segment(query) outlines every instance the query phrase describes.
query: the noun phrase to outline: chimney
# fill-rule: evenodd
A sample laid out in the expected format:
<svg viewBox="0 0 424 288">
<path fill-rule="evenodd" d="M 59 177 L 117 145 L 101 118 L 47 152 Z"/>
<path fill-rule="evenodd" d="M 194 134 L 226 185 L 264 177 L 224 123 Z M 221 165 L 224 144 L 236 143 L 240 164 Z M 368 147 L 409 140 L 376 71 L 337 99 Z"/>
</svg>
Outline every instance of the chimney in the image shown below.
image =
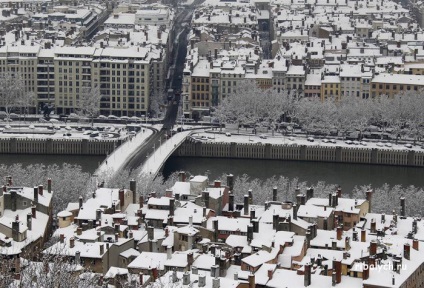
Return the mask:
<svg viewBox="0 0 424 288">
<path fill-rule="evenodd" d="M 268 269 L 267 273 L 269 281 L 270 280 L 271 280 L 273 276 L 273 269 Z"/>
<path fill-rule="evenodd" d="M 244 215 L 249 215 L 249 197 L 248 195 L 244 195 Z"/>
<path fill-rule="evenodd" d="M 413 239 L 413 246 L 412 246 L 414 250 L 419 251 L 419 241 L 417 239 Z"/>
<path fill-rule="evenodd" d="M 369 206 L 368 213 L 371 213 L 372 201 L 372 192 L 373 194 L 372 190 L 368 190 L 366 193 L 366 199 L 368 202 Z"/>
<path fill-rule="evenodd" d="M 234 195 L 235 194 L 231 193 L 229 195 L 229 203 L 228 210 L 230 211 L 234 211 Z"/>
<path fill-rule="evenodd" d="M 295 204 L 292 205 L 293 213 L 293 219 L 296 220 L 297 220 L 297 218 L 298 206 Z"/>
<path fill-rule="evenodd" d="M 32 218 L 36 218 L 36 206 L 32 206 L 31 209 Z"/>
<path fill-rule="evenodd" d="M 228 174 L 227 177 L 227 186 L 228 186 L 230 191 L 232 191 L 234 187 L 234 176 L 232 174 Z"/>
<path fill-rule="evenodd" d="M 336 274 L 336 282 L 338 285 L 341 281 L 341 269 L 342 271 L 341 267 L 342 269 L 341 261 L 333 260 L 333 269 L 335 270 Z"/>
<path fill-rule="evenodd" d="M 186 180 L 186 175 L 184 171 L 180 171 L 182 172 L 179 172 L 179 182 L 185 182 Z"/>
<path fill-rule="evenodd" d="M 311 263 L 307 263 L 304 267 L 304 286 L 307 287 L 311 285 Z"/>
<path fill-rule="evenodd" d="M 251 221 L 256 218 L 255 215 L 255 210 L 250 210 L 250 219 Z"/>
<path fill-rule="evenodd" d="M 59 239 L 60 239 L 60 243 L 62 243 L 63 245 L 64 241 L 64 234 L 60 234 Z"/>
<path fill-rule="evenodd" d="M 119 191 L 119 195 L 120 207 L 123 207 L 125 204 L 125 194 L 124 189 L 120 189 Z"/>
<path fill-rule="evenodd" d="M 202 194 L 202 196 L 204 204 L 205 207 L 209 208 L 209 192 L 207 191 L 203 191 Z"/>
<path fill-rule="evenodd" d="M 365 280 L 367 280 L 369 277 L 369 264 L 367 265 L 363 265 L 362 279 Z"/>
<path fill-rule="evenodd" d="M 251 272 L 248 276 L 248 284 L 249 284 L 248 288 L 254 288 L 256 287 L 255 280 L 255 275 L 252 273 Z"/>
<path fill-rule="evenodd" d="M 187 258 L 188 268 L 189 268 L 189 270 L 192 265 L 194 261 L 193 253 L 191 252 L 187 254 Z"/>
<path fill-rule="evenodd" d="M 115 233 L 115 242 L 118 242 L 119 240 L 119 234 L 117 233 Z"/>
<path fill-rule="evenodd" d="M 366 230 L 362 229 L 364 230 L 361 230 L 361 242 L 366 242 Z"/>
<path fill-rule="evenodd" d="M 278 190 L 277 192 L 277 188 L 278 187 L 274 186 L 272 192 L 272 198 L 274 202 L 277 201 L 277 194 Z"/>
<path fill-rule="evenodd" d="M 80 210 L 83 204 L 83 199 L 81 195 L 79 198 L 79 208 Z"/>
<path fill-rule="evenodd" d="M 27 226 L 28 230 L 32 230 L 32 213 L 28 213 L 27 216 L 27 220 L 26 218 L 27 222 Z"/>
<path fill-rule="evenodd" d="M 377 253 L 377 242 L 374 240 L 373 239 L 370 243 L 369 252 L 370 255 L 376 255 Z"/>
<path fill-rule="evenodd" d="M 190 285 L 190 274 L 187 270 L 185 273 L 184 271 L 183 278 L 183 285 Z"/>
<path fill-rule="evenodd" d="M 214 188 L 220 188 L 221 186 L 221 181 L 217 180 L 215 180 L 214 183 Z"/>
<path fill-rule="evenodd" d="M 77 235 L 82 235 L 82 229 L 83 228 L 79 227 L 77 229 Z"/>
<path fill-rule="evenodd" d="M 349 251 L 351 247 L 350 246 L 350 238 L 349 237 L 345 237 L 345 251 Z"/>
<path fill-rule="evenodd" d="M 175 200 L 174 198 L 170 198 L 169 201 L 169 214 L 170 216 L 174 216 L 175 204 Z"/>
<path fill-rule="evenodd" d="M 411 244 L 407 243 L 405 244 L 404 245 L 404 252 L 403 250 L 404 257 L 405 259 L 410 260 L 410 245 Z"/>
<path fill-rule="evenodd" d="M 337 197 L 340 198 L 341 198 L 342 194 L 342 190 L 340 186 L 337 188 Z"/>
<path fill-rule="evenodd" d="M 132 191 L 133 199 L 133 204 L 137 203 L 136 202 L 137 189 L 136 188 L 136 181 L 133 179 L 131 179 L 130 182 L 130 190 Z"/>
<path fill-rule="evenodd" d="M 314 189 L 311 187 L 307 189 L 306 192 L 306 199 L 307 201 L 312 198 L 314 197 Z"/>
<path fill-rule="evenodd" d="M 376 222 L 375 218 L 373 218 L 371 219 L 370 228 L 370 232 L 372 233 L 376 233 Z"/>
<path fill-rule="evenodd" d="M 328 195 L 329 200 L 328 205 L 330 207 L 332 207 L 332 194 L 331 191 Z"/>
<path fill-rule="evenodd" d="M 253 194 L 252 189 L 249 189 L 248 192 L 249 200 L 249 204 L 253 204 Z"/>
<path fill-rule="evenodd" d="M 154 238 L 154 227 L 150 226 L 147 227 L 148 240 L 153 240 Z"/>
<path fill-rule="evenodd" d="M 96 221 L 101 221 L 102 210 L 100 209 L 96 209 Z"/>
<path fill-rule="evenodd" d="M 337 229 L 337 240 L 341 240 L 342 238 L 342 236 L 343 230 L 341 226 L 338 226 Z"/>
<path fill-rule="evenodd" d="M 80 256 L 80 254 L 81 256 L 80 251 L 76 251 L 75 254 L 75 263 L 76 265 L 80 265 L 81 263 Z"/>
<path fill-rule="evenodd" d="M 38 192 L 40 196 L 43 196 L 43 185 L 39 185 L 38 188 Z"/>
<path fill-rule="evenodd" d="M 213 220 L 212 223 L 213 221 L 214 235 L 214 242 L 217 242 L 218 240 L 218 234 L 219 230 L 218 225 L 218 220 Z"/>
<path fill-rule="evenodd" d="M 128 238 L 131 239 L 133 238 L 133 232 L 131 229 L 128 233 Z"/>
<path fill-rule="evenodd" d="M 34 203 L 38 203 L 38 187 L 34 187 L 33 197 L 34 199 Z"/>
<path fill-rule="evenodd" d="M 104 253 L 104 245 L 102 242 L 99 246 L 100 250 L 99 253 L 100 251 L 100 255 L 103 255 Z"/>
<path fill-rule="evenodd" d="M 167 260 L 172 259 L 172 246 L 167 246 Z"/>
<path fill-rule="evenodd" d="M 198 280 L 198 287 L 205 287 L 206 285 L 206 276 L 204 275 L 199 275 Z"/>
<path fill-rule="evenodd" d="M 51 178 L 48 178 L 47 183 L 48 181 L 48 191 L 47 189 L 48 193 L 51 193 L 52 192 L 51 188 L 52 189 L 51 185 L 52 187 L 52 182 Z"/>
<path fill-rule="evenodd" d="M 405 208 L 405 197 L 401 196 L 403 197 L 400 197 L 400 203 L 401 207 L 400 216 L 405 217 L 406 213 Z"/>
<path fill-rule="evenodd" d="M 75 240 L 74 237 L 71 237 L 69 241 L 70 241 L 69 244 L 70 244 L 70 248 L 74 248 L 75 244 Z"/>
<path fill-rule="evenodd" d="M 219 288 L 220 286 L 220 278 L 216 277 L 212 279 L 212 288 Z"/>
<path fill-rule="evenodd" d="M 249 244 L 253 239 L 253 226 L 252 224 L 248 224 L 247 227 L 247 240 Z"/>
</svg>

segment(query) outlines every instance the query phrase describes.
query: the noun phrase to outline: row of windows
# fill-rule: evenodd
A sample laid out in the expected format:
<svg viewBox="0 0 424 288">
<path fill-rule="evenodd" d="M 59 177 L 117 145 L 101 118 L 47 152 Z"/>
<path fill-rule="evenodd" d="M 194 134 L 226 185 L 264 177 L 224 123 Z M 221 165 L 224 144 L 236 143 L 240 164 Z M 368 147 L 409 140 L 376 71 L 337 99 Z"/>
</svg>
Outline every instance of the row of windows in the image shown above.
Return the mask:
<svg viewBox="0 0 424 288">
<path fill-rule="evenodd" d="M 387 89 L 391 89 L 396 90 L 399 88 L 399 90 L 404 90 L 405 87 L 403 86 L 406 86 L 406 90 L 410 90 L 412 89 L 416 91 L 418 90 L 418 86 L 412 85 L 414 86 L 408 85 L 404 85 L 390 84 L 382 85 L 384 84 L 379 84 L 378 87 L 379 89 L 383 89 L 384 86 L 386 90 Z M 372 88 L 376 90 L 377 84 L 372 84 Z"/>
</svg>

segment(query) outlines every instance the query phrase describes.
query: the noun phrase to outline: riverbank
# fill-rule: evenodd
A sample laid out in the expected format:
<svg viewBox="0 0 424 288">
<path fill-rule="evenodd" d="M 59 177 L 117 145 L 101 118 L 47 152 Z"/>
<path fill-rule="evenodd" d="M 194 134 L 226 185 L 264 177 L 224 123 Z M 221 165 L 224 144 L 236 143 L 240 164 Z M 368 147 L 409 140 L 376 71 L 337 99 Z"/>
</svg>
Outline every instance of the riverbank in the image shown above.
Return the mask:
<svg viewBox="0 0 424 288">
<path fill-rule="evenodd" d="M 198 133 L 184 142 L 175 152 L 172 156 L 195 157 L 205 157 L 249 159 L 277 160 L 315 161 L 322 162 L 353 163 L 383 165 L 410 166 L 413 167 L 424 167 L 424 153 L 420 147 L 407 148 L 404 146 L 391 144 L 386 146 L 382 143 L 366 143 L 365 146 L 357 146 L 340 141 L 333 143 L 326 143 L 322 140 L 316 141 L 309 141 L 305 138 L 294 138 L 284 137 L 260 138 L 256 136 L 232 135 L 205 133 Z"/>
</svg>

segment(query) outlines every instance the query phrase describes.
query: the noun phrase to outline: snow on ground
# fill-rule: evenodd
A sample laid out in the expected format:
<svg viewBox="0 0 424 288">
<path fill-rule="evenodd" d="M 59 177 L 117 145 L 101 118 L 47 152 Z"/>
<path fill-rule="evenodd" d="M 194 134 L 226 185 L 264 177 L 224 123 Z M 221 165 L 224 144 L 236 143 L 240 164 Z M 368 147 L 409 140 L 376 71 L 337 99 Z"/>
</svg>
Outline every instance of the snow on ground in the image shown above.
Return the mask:
<svg viewBox="0 0 424 288">
<path fill-rule="evenodd" d="M 146 161 L 142 164 L 142 168 L 141 173 L 150 174 L 156 175 L 159 171 L 162 165 L 168 158 L 185 140 L 189 135 L 193 133 L 193 131 L 184 131 L 175 134 L 170 138 L 164 141 L 160 146 L 156 148 L 153 152 Z"/>
<path fill-rule="evenodd" d="M 133 137 L 130 138 L 120 146 L 103 161 L 94 174 L 98 175 L 109 172 L 109 173 L 113 173 L 117 171 L 122 168 L 122 167 L 126 161 L 138 148 L 142 146 L 147 139 L 153 134 L 152 130 L 144 128 Z"/>
<path fill-rule="evenodd" d="M 326 143 L 321 139 L 316 139 L 312 142 L 307 140 L 306 136 L 287 136 L 277 135 L 273 136 L 266 134 L 253 135 L 241 135 L 229 134 L 232 136 L 228 136 L 224 133 L 219 133 L 218 131 L 211 130 L 202 132 L 197 131 L 190 136 L 197 140 L 205 142 L 214 142 L 218 143 L 220 142 L 229 143 L 233 142 L 240 143 L 247 143 L 256 144 L 260 143 L 265 144 L 267 143 L 275 145 L 280 145 L 284 144 L 289 145 L 325 146 L 331 147 L 356 148 L 370 149 L 375 148 L 385 150 L 399 150 L 406 151 L 413 150 L 419 152 L 424 152 L 424 149 L 416 145 L 411 148 L 407 148 L 404 144 L 399 144 L 397 145 L 392 142 L 372 142 L 368 141 L 364 142 L 355 141 L 351 141 L 351 144 L 347 144 L 345 140 L 336 140 L 336 143 Z M 260 135 L 263 135 L 267 139 L 260 138 Z"/>
</svg>

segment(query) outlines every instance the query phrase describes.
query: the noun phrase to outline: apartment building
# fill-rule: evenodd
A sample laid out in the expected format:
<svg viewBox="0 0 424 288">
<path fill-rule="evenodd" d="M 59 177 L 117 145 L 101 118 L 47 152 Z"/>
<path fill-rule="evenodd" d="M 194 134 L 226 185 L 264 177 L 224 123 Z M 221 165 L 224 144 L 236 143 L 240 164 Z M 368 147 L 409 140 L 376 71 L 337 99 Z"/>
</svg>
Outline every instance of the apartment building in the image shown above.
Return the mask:
<svg viewBox="0 0 424 288">
<path fill-rule="evenodd" d="M 134 46 L 121 48 L 67 47 L 57 47 L 45 49 L 39 46 L 5 46 L 0 48 L 0 67 L 1 71 L 19 72 L 23 75 L 26 91 L 34 91 L 37 95 L 37 108 L 42 107 L 46 104 L 53 104 L 58 114 L 74 112 L 78 104 L 79 95 L 84 87 L 95 87 L 99 84 L 102 97 L 100 106 L 102 114 L 107 115 L 112 114 L 118 116 L 137 116 L 146 115 L 149 105 L 152 83 L 159 87 L 163 81 L 160 75 L 164 74 L 162 66 L 163 59 L 152 49 Z"/>
<path fill-rule="evenodd" d="M 372 79 L 370 91 L 371 97 L 375 97 L 381 95 L 388 95 L 390 98 L 397 94 L 405 92 L 418 91 L 424 88 L 424 76 L 420 75 L 394 74 L 381 73 L 377 75 Z"/>
</svg>

